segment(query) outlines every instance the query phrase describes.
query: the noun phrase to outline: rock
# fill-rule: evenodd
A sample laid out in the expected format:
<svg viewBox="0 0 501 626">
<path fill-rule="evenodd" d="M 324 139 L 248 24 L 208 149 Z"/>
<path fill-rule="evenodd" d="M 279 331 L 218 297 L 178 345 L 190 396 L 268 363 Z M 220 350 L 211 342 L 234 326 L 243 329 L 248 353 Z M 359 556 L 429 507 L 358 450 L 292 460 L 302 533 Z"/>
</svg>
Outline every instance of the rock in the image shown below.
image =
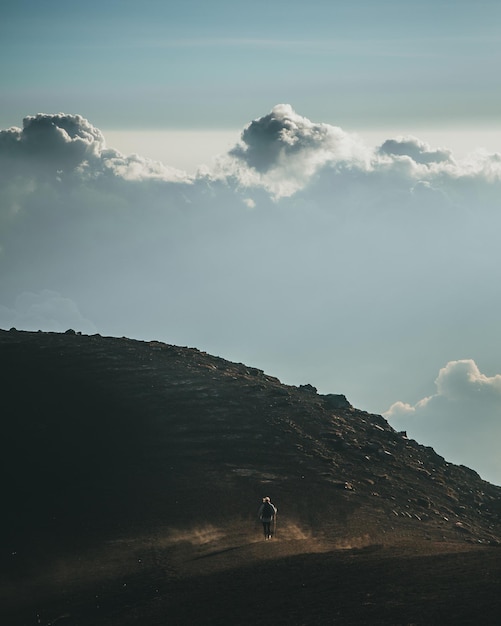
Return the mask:
<svg viewBox="0 0 501 626">
<path fill-rule="evenodd" d="M 346 409 L 351 408 L 351 405 L 344 394 L 327 394 L 321 397 L 325 407 L 329 409 Z"/>
<path fill-rule="evenodd" d="M 316 388 L 310 384 L 306 384 L 304 385 L 300 385 L 299 388 L 300 391 L 303 391 L 316 394 L 317 392 L 317 388 Z"/>
</svg>

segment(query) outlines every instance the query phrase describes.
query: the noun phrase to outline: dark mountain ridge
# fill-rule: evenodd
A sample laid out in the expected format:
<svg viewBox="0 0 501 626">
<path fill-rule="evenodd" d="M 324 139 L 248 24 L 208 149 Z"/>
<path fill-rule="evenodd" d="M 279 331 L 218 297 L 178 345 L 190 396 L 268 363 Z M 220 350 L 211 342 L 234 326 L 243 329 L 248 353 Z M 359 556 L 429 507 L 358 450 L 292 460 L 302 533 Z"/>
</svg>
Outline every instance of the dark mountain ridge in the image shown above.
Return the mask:
<svg viewBox="0 0 501 626">
<path fill-rule="evenodd" d="M 19 620 L 19 583 L 31 580 L 31 596 L 54 607 L 54 579 L 44 574 L 63 561 L 67 571 L 73 572 L 71 564 L 100 549 L 99 572 L 109 567 L 111 546 L 121 545 L 124 549 L 112 552 L 141 590 L 147 579 L 155 588 L 169 583 L 170 598 L 175 580 L 184 579 L 214 581 L 226 571 L 236 571 L 238 557 L 248 564 L 270 558 L 270 548 L 278 565 L 300 553 L 313 555 L 339 549 L 427 544 L 457 554 L 469 548 L 497 547 L 501 540 L 501 488 L 482 480 L 474 470 L 449 463 L 437 453 L 396 431 L 380 416 L 355 409 L 342 394 L 321 395 L 310 385 L 288 386 L 264 372 L 190 348 L 94 335 L 18 332 L 0 330 L 0 346 L 4 407 L 2 426 L 7 499 L 2 570 L 11 601 L 11 624 L 36 623 Z M 270 495 L 279 508 L 277 536 L 265 554 L 255 513 L 263 495 Z M 86 621 L 85 610 L 72 608 L 64 618 L 69 623 L 136 623 L 113 604 L 112 611 Z M 151 621 L 138 623 L 162 623 L 158 607 L 192 615 L 187 593 L 184 587 L 179 600 L 163 600 L 153 612 L 150 595 L 146 601 Z M 147 576 L 124 566 L 125 555 L 135 554 L 138 542 L 152 555 Z M 279 623 L 333 623 L 318 612 L 313 622 L 303 617 Z M 82 580 L 69 573 L 69 586 L 74 591 Z M 191 553 L 178 552 L 188 541 Z M 207 614 L 205 623 L 221 623 Z M 232 623 L 247 623 L 245 615 Z M 173 623 L 191 623 L 178 617 Z M 47 616 L 37 623 L 49 623 Z"/>
</svg>

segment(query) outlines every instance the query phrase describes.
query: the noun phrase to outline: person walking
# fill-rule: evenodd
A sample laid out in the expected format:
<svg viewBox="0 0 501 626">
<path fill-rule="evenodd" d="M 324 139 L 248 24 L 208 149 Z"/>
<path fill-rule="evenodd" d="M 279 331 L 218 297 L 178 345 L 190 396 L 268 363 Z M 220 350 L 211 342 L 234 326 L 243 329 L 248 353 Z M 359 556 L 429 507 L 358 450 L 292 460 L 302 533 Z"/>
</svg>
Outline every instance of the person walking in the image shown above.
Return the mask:
<svg viewBox="0 0 501 626">
<path fill-rule="evenodd" d="M 258 516 L 262 523 L 265 540 L 271 539 L 273 535 L 272 529 L 272 525 L 277 513 L 277 509 L 274 504 L 272 504 L 269 497 L 264 497 L 261 505 L 258 512 Z"/>
</svg>

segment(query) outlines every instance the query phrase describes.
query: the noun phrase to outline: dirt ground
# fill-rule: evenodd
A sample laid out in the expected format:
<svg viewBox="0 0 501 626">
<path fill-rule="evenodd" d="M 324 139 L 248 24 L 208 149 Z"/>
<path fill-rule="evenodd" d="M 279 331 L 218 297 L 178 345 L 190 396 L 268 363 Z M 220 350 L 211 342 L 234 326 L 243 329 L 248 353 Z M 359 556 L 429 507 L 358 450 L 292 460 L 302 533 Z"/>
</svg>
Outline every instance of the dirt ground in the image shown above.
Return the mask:
<svg viewBox="0 0 501 626">
<path fill-rule="evenodd" d="M 9 579 L 3 581 L 1 595 L 5 613 L 2 623 L 11 626 L 51 625 L 72 626 L 127 626 L 208 625 L 231 624 L 237 625 L 274 624 L 312 626 L 325 624 L 444 625 L 498 624 L 501 613 L 501 548 L 447 541 L 397 542 L 392 545 L 372 544 L 367 537 L 354 537 L 351 542 L 312 536 L 294 524 L 278 525 L 276 537 L 270 541 L 262 540 L 258 527 L 242 531 L 243 525 L 235 524 L 226 529 L 212 526 L 181 529 L 161 529 L 154 534 L 113 540 L 83 554 L 61 555 L 41 572 L 32 567 L 29 575 L 15 576 L 15 555 L 11 555 L 13 565 Z"/>
</svg>

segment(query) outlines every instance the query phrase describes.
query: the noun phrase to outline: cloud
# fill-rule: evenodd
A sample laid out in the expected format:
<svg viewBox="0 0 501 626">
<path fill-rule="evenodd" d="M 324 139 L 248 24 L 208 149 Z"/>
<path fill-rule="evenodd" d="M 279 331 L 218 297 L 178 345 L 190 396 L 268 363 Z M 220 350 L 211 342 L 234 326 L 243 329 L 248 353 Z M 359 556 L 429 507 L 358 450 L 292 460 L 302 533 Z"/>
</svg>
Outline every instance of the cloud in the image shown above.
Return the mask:
<svg viewBox="0 0 501 626">
<path fill-rule="evenodd" d="M 314 123 L 296 113 L 289 104 L 279 104 L 274 107 L 270 113 L 253 121 L 242 131 L 240 143 L 231 150 L 230 154 L 257 174 L 252 180 L 269 188 L 278 195 L 289 195 L 301 187 L 326 163 L 353 162 L 362 167 L 368 151 L 354 136 L 344 132 L 341 128 L 321 123 Z"/>
<path fill-rule="evenodd" d="M 351 154 L 352 141 L 349 136 L 339 128 L 324 124 L 313 123 L 308 119 L 297 114 L 290 105 L 281 104 L 274 107 L 270 113 L 250 123 L 243 131 L 241 137 L 241 144 L 233 149 L 232 154 L 246 162 L 250 166 L 260 172 L 265 172 L 280 165 L 284 165 L 288 160 L 302 154 L 308 159 L 314 158 L 318 161 L 348 158 Z"/>
<path fill-rule="evenodd" d="M 270 113 L 254 120 L 243 130 L 240 141 L 218 164 L 209 175 L 222 180 L 236 181 L 241 188 L 266 190 L 276 200 L 305 192 L 311 196 L 334 192 L 335 198 L 346 191 L 349 198 L 341 197 L 342 202 L 360 199 L 360 206 L 365 205 L 365 214 L 369 214 L 376 203 L 378 211 L 386 203 L 391 213 L 393 205 L 402 207 L 402 213 L 410 208 L 425 204 L 424 193 L 438 211 L 442 202 L 448 208 L 456 206 L 463 210 L 464 206 L 480 199 L 474 199 L 475 194 L 487 194 L 489 203 L 496 203 L 501 177 L 501 157 L 497 154 L 475 153 L 460 161 L 455 159 L 451 150 L 444 148 L 435 148 L 413 136 L 390 138 L 374 150 L 363 144 L 356 135 L 329 124 L 313 122 L 297 113 L 288 103 L 274 106 Z M 422 197 L 416 202 L 418 192 Z"/>
<path fill-rule="evenodd" d="M 237 192 L 247 189 L 255 193 L 263 191 L 275 200 L 305 191 L 312 194 L 335 184 L 336 195 L 349 185 L 349 196 L 360 195 L 369 212 L 373 203 L 379 203 L 383 186 L 393 193 L 405 194 L 404 204 L 411 201 L 411 194 L 427 190 L 452 201 L 462 198 L 467 187 L 470 193 L 479 193 L 477 179 L 494 184 L 501 180 L 501 156 L 479 154 L 458 165 L 448 149 L 434 149 L 414 137 L 388 139 L 376 150 L 369 149 L 354 135 L 328 124 L 313 122 L 295 112 L 289 104 L 279 104 L 269 113 L 251 122 L 242 132 L 240 142 L 211 169 L 203 168 L 195 178 L 161 163 L 133 154 L 128 156 L 108 147 L 102 132 L 80 115 L 58 114 L 41 114 L 25 117 L 22 129 L 14 127 L 0 132 L 0 180 L 8 187 L 11 197 L 18 189 L 21 196 L 29 184 L 39 193 L 41 183 L 76 185 L 82 183 L 97 186 L 103 191 L 132 183 L 163 183 L 168 193 L 176 183 L 197 186 L 192 193 L 218 182 Z M 16 211 L 20 204 L 13 197 L 7 203 L 4 189 L 4 207 L 9 203 Z"/>
<path fill-rule="evenodd" d="M 26 292 L 19 294 L 12 309 L 0 305 L 0 328 L 6 329 L 13 327 L 20 329 L 35 331 L 41 329 L 54 332 L 63 332 L 70 328 L 88 334 L 97 333 L 96 328 L 91 321 L 83 317 L 74 301 L 50 290 L 44 290 L 38 293 Z"/>
<path fill-rule="evenodd" d="M 439 373 L 435 381 L 436 393 L 422 399 L 414 405 L 399 401 L 393 404 L 384 415 L 395 428 L 406 430 L 410 436 L 433 447 L 450 461 L 467 465 L 477 470 L 486 479 L 501 485 L 501 462 L 499 452 L 499 443 L 501 435 L 501 375 L 487 376 L 480 371 L 473 359 L 450 361 Z"/>
<path fill-rule="evenodd" d="M 0 132 L 0 161 L 10 178 L 14 175 L 34 175 L 49 174 L 60 180 L 63 176 L 76 172 L 80 175 L 96 176 L 110 173 L 127 180 L 158 179 L 171 181 L 188 179 L 186 174 L 157 162 L 134 155 L 126 157 L 116 150 L 107 149 L 103 134 L 81 115 L 57 114 L 40 114 L 24 117 L 22 129 L 15 127 Z"/>
<path fill-rule="evenodd" d="M 450 400 L 469 401 L 476 402 L 478 397 L 482 397 L 483 401 L 490 399 L 501 402 L 501 375 L 497 375 L 492 377 L 488 377 L 482 374 L 473 360 L 462 360 L 448 363 L 446 367 L 441 369 L 436 382 L 438 394 Z"/>
<path fill-rule="evenodd" d="M 452 152 L 446 149 L 440 149 L 434 150 L 427 144 L 414 137 L 399 137 L 399 138 L 386 140 L 378 149 L 379 154 L 394 157 L 402 156 L 411 158 L 414 162 L 427 165 L 434 163 L 453 163 Z"/>
<path fill-rule="evenodd" d="M 38 160 L 63 168 L 71 168 L 88 158 L 96 158 L 105 147 L 103 134 L 80 115 L 68 115 L 61 113 L 53 115 L 40 114 L 33 116 L 24 117 L 22 129 L 14 127 L 0 132 L 0 154 L 14 158 L 22 158 L 32 161 Z"/>
</svg>

